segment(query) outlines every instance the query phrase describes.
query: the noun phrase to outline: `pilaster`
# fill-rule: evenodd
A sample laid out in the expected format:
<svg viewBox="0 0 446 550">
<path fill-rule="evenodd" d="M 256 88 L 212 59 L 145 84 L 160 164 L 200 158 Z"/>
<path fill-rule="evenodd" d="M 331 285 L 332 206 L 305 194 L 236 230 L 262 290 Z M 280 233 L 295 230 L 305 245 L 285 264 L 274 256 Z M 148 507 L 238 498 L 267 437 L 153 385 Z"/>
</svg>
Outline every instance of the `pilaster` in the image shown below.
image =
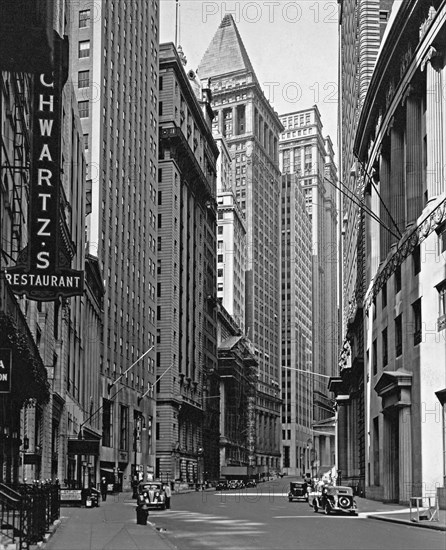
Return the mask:
<svg viewBox="0 0 446 550">
<path fill-rule="evenodd" d="M 422 209 L 423 197 L 422 168 L 422 144 L 423 142 L 421 134 L 421 110 L 420 99 L 411 86 L 406 101 L 407 106 L 406 111 L 406 217 L 407 225 L 415 222 Z"/>
<path fill-rule="evenodd" d="M 443 133 L 442 120 L 444 108 L 442 94 L 442 76 L 437 67 L 437 63 L 440 56 L 439 52 L 431 46 L 426 59 L 426 119 L 427 147 L 427 182 L 428 200 L 432 200 L 440 194 L 443 183 L 443 159 L 444 155 L 443 150 L 444 145 L 443 140 Z"/>
</svg>

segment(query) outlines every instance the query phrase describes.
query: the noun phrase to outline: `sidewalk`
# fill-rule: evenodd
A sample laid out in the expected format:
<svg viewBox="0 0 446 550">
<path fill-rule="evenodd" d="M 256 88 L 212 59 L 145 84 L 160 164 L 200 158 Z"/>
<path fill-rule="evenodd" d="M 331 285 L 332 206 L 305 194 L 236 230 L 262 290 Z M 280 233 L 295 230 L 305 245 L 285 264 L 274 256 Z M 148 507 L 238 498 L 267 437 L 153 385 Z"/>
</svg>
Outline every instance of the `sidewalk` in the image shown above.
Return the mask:
<svg viewBox="0 0 446 550">
<path fill-rule="evenodd" d="M 432 521 L 424 520 L 416 521 L 416 509 L 412 509 L 412 521 L 409 507 L 392 503 L 388 504 L 359 497 L 355 497 L 358 505 L 358 510 L 360 514 L 371 519 L 396 523 L 442 531 L 446 531 L 446 510 L 438 510 L 438 521 Z"/>
<path fill-rule="evenodd" d="M 154 524 L 150 522 L 150 512 L 147 526 L 136 524 L 136 502 L 132 497 L 132 492 L 126 492 L 113 495 L 108 495 L 107 500 L 95 508 L 65 507 L 61 508 L 61 514 L 60 523 L 47 542 L 39 544 L 40 548 L 47 550 L 141 550 L 149 548 L 153 550 L 176 550 L 163 534 L 158 531 Z"/>
</svg>

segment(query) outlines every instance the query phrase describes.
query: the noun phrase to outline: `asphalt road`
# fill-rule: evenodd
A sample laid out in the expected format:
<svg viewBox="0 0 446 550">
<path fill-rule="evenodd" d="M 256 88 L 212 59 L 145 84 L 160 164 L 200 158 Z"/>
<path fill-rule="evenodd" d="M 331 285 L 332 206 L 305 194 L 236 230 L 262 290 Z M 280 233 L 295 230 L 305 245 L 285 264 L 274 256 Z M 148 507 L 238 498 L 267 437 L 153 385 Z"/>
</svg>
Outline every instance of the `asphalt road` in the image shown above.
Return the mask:
<svg viewBox="0 0 446 550">
<path fill-rule="evenodd" d="M 247 489 L 243 491 L 229 491 L 222 493 L 211 491 L 182 494 L 172 497 L 172 510 L 151 512 L 149 519 L 175 547 L 181 550 L 198 550 L 206 548 L 229 550 L 233 549 L 256 550 L 340 549 L 344 550 L 369 549 L 409 550 L 413 549 L 446 550 L 446 536 L 444 532 L 433 531 L 414 526 L 401 525 L 374 520 L 365 517 L 366 510 L 359 509 L 357 517 L 334 515 L 327 516 L 322 513 L 315 514 L 307 503 L 289 503 L 286 497 L 287 483 L 278 481 L 258 485 L 257 489 Z"/>
</svg>

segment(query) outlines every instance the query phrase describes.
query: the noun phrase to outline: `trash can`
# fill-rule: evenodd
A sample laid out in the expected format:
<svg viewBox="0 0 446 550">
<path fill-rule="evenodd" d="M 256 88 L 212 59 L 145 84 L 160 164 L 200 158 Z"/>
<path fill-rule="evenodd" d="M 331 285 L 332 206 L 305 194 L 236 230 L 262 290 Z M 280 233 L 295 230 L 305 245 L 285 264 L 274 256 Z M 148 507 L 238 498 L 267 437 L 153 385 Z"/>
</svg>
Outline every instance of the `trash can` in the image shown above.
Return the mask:
<svg viewBox="0 0 446 550">
<path fill-rule="evenodd" d="M 139 504 L 136 508 L 136 516 L 137 524 L 140 525 L 147 525 L 147 520 L 149 513 L 148 507 L 144 504 L 143 506 L 139 506 Z"/>
</svg>

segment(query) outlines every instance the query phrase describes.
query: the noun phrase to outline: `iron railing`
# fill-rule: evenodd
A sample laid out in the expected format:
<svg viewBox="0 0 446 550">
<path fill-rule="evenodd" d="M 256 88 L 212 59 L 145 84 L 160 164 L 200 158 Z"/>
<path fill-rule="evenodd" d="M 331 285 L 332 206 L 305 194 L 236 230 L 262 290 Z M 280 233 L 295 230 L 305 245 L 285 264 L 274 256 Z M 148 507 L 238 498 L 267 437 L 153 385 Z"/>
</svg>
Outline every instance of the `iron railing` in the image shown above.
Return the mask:
<svg viewBox="0 0 446 550">
<path fill-rule="evenodd" d="M 53 483 L 18 484 L 11 487 L 0 483 L 0 506 L 1 528 L 2 534 L 18 544 L 18 548 L 28 548 L 30 544 L 35 544 L 43 539 L 50 527 L 60 516 L 60 487 L 58 483 Z"/>
</svg>

